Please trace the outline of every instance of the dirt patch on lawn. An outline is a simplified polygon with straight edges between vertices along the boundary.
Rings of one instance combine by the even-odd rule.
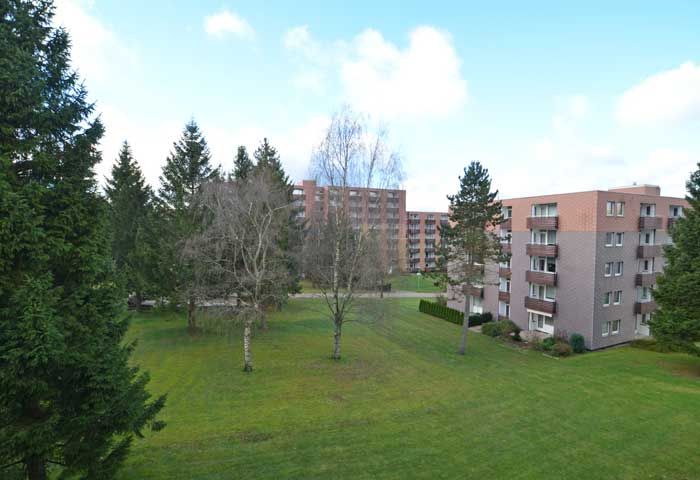
[[[658,362],[660,366],[675,375],[696,379],[700,379],[700,363],[696,361],[662,360]]]

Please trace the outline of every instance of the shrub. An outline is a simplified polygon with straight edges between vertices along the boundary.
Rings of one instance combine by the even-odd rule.
[[[571,346],[574,353],[584,353],[586,349],[584,337],[580,334],[574,332],[570,337],[569,342]]]
[[[500,323],[490,322],[482,325],[481,333],[482,333],[488,336],[495,337],[500,336],[502,333]]]
[[[566,357],[571,355],[573,350],[571,346],[567,343],[561,342],[556,342],[552,348],[552,353],[559,357]]]
[[[492,322],[493,320],[493,316],[491,312],[486,312],[482,314],[481,315],[481,322],[484,323]]]
[[[541,343],[542,347],[544,351],[551,351],[555,344],[555,339],[552,337],[548,337],[544,339],[543,339]]]
[[[463,313],[459,311],[440,304],[436,302],[432,302],[425,300],[420,300],[419,305],[419,311],[448,321],[458,325],[463,325]]]
[[[447,306],[447,298],[443,295],[439,295],[435,297],[435,302],[440,305],[443,306]]]
[[[528,342],[533,350],[540,351],[542,352],[545,351],[544,346],[542,340],[542,339],[538,338],[540,337],[532,336],[529,340]]]
[[[505,337],[510,337],[511,334],[520,336],[519,335],[521,331],[520,327],[511,320],[502,320],[497,323],[500,325],[501,335]]]

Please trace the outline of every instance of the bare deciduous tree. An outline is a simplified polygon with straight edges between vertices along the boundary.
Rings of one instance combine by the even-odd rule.
[[[358,289],[376,287],[378,264],[365,262],[372,245],[380,245],[370,240],[378,234],[379,222],[363,222],[361,218],[351,215],[349,205],[350,188],[397,188],[402,177],[400,156],[388,148],[387,141],[387,132],[383,127],[372,131],[362,117],[345,107],[333,117],[322,142],[312,153],[312,170],[319,184],[329,187],[329,209],[324,218],[312,218],[307,228],[303,254],[304,274],[319,287],[329,311],[334,327],[333,359],[340,359],[342,327]]]
[[[290,207],[286,191],[264,171],[241,180],[222,182],[212,182],[204,185],[198,198],[206,219],[203,231],[189,242],[187,252],[196,265],[196,276],[201,299],[225,299],[235,293],[240,303],[236,316],[242,320],[244,331],[244,371],[249,372],[253,369],[251,348],[252,332],[256,320],[260,320],[262,327],[266,328],[265,306],[279,302],[279,296],[286,296],[289,275],[285,257],[279,246],[279,240],[288,226]]]

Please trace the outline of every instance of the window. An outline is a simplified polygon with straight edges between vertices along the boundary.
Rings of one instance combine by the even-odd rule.
[[[604,276],[608,277],[612,276],[613,264],[613,262],[606,262],[605,265]]]
[[[640,244],[643,245],[654,245],[655,243],[655,230],[645,230],[641,232],[640,233]]]
[[[655,215],[655,204],[641,204],[640,212],[640,216],[645,217],[654,217]]]
[[[645,287],[639,287],[638,289],[638,293],[639,301],[643,302],[650,301],[651,299],[651,287],[647,286],[643,286]]]
[[[615,305],[619,305],[622,304],[622,290],[616,290],[614,294],[614,298],[613,302]]]
[[[615,233],[613,232],[608,232],[606,233],[605,242],[605,246],[607,247],[611,247],[614,245]]]
[[[500,277],[499,280],[499,291],[504,292],[510,292],[511,284],[510,280],[506,278]]]
[[[547,286],[535,284],[530,284],[530,297],[542,300],[554,301],[556,297],[556,287],[552,286]]]
[[[611,323],[610,321],[606,321],[602,323],[602,333],[601,333],[603,337],[607,337],[609,335],[611,327]]]
[[[623,202],[618,202],[617,205],[617,216],[622,217],[624,216],[625,207],[625,203]]]
[[[556,202],[551,204],[539,204],[533,205],[532,210],[532,217],[553,217],[557,216],[557,206]]]
[[[503,207],[502,208],[502,213],[503,219],[508,219],[512,218],[512,206],[505,206]]]
[[[483,309],[482,300],[481,298],[473,296],[470,296],[470,313],[479,313],[479,314],[483,313]]]
[[[603,305],[604,306],[609,306],[611,302],[611,300],[612,292],[607,292],[604,294]]]
[[[509,303],[501,301],[499,301],[499,315],[502,316],[510,318],[510,307]]]
[[[624,262],[620,261],[616,263],[615,274],[615,276],[622,276],[623,274],[623,263]]]
[[[293,194],[296,195],[302,195],[304,194],[304,190],[303,188],[295,187],[293,191]]]
[[[616,335],[620,333],[621,320],[619,319],[612,321],[612,329],[611,333],[612,335]]]
[[[532,259],[532,270],[534,271],[550,273],[556,273],[556,259],[553,257],[547,257],[534,256]]]
[[[500,262],[499,265],[501,268],[505,268],[510,269],[511,267],[511,260],[509,257],[507,260],[503,261]]]
[[[606,204],[606,216],[615,216],[616,206],[614,201],[608,201]]]
[[[536,330],[545,332],[550,334],[554,333],[553,318],[549,316],[544,315],[533,312],[529,312],[529,321],[531,330]]]
[[[509,244],[513,242],[512,241],[511,230],[500,230],[500,239],[501,243]]]
[[[556,245],[556,230],[532,230],[531,240],[533,244],[550,245]]]
[[[669,216],[672,218],[678,218],[682,217],[683,213],[683,208],[684,207],[671,205],[669,211]]]
[[[616,233],[616,246],[623,246],[624,240],[624,232],[620,232]]]
[[[646,259],[640,260],[640,273],[652,273],[654,268],[654,263],[653,258],[649,259]]]

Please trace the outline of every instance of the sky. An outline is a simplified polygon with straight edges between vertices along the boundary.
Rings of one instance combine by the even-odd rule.
[[[273,1],[57,0],[55,22],[71,32],[74,62],[106,127],[98,178],[108,176],[122,142],[127,139],[149,182],[156,187],[163,163],[186,122],[195,118],[210,145],[214,162],[230,170],[237,145],[253,150],[264,136],[278,149],[286,170],[296,182],[308,177],[309,158],[334,112],[346,105],[389,130],[390,144],[403,158],[408,209],[442,211],[447,209],[446,195],[457,191],[459,174],[475,159],[488,168],[500,198],[609,188],[636,183],[660,184],[663,195],[683,196],[685,180],[700,160],[700,1],[479,2],[403,1]]]

